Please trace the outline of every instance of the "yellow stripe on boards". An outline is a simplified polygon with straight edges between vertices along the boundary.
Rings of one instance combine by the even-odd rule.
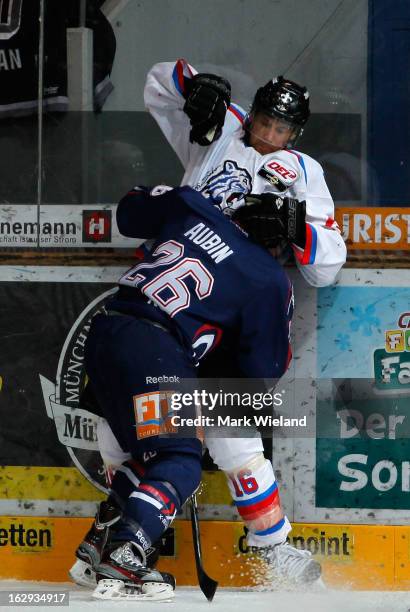
[[[64,500],[71,501],[101,501],[105,496],[74,467],[0,466],[0,499]],[[232,505],[232,500],[226,482],[226,476],[221,472],[203,472],[203,484],[198,500],[200,504],[209,504]]]
[[[59,467],[17,466],[0,466],[0,499],[58,500],[77,501],[100,501],[106,496],[94,486],[74,467]]]
[[[410,590],[410,527],[319,524],[294,524],[291,536],[295,544],[308,546],[322,564],[324,583],[331,588],[348,588],[358,590]],[[67,572],[74,560],[75,549],[90,526],[92,519],[74,518],[24,517],[0,517],[0,546],[1,550],[0,579],[43,580],[60,582],[67,580]],[[201,521],[202,550],[204,563],[207,573],[225,587],[253,586],[267,581],[264,565],[248,551],[241,526],[234,521]],[[173,524],[174,540],[168,548],[173,553],[160,559],[159,569],[174,574],[179,585],[197,585],[190,521],[178,520]],[[35,562],[30,561],[31,553],[35,553]]]

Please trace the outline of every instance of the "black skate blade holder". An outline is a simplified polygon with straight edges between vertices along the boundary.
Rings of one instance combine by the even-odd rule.
[[[200,588],[209,602],[212,601],[218,586],[218,582],[209,577],[206,573],[203,567],[199,524],[197,500],[194,493],[190,498],[191,525],[192,527],[193,543],[198,581]]]

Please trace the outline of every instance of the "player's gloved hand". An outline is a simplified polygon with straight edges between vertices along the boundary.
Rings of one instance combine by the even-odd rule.
[[[231,86],[227,80],[216,75],[203,73],[199,73],[190,79],[185,79],[186,95],[186,101],[183,109],[189,118],[192,128],[190,132],[190,142],[195,142],[202,146],[208,146],[217,140],[221,134],[227,110],[230,104],[231,94]]]
[[[264,246],[270,248],[278,246],[285,242],[293,243],[304,249],[306,240],[306,227],[305,223],[306,211],[306,202],[290,198],[283,198],[271,193],[251,194],[245,196],[245,205],[239,208],[233,216],[233,220],[238,221],[255,241]]]

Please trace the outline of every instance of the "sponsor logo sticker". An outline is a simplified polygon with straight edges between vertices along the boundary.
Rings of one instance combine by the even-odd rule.
[[[279,177],[287,186],[291,185],[298,177],[298,173],[293,169],[286,166],[281,162],[277,161],[279,160],[272,159],[263,166],[268,171]]]
[[[84,210],[82,214],[83,218],[83,242],[88,243],[102,242],[107,243],[111,242],[112,234],[112,210]]]
[[[281,192],[286,191],[297,179],[299,175],[295,170],[286,166],[280,160],[271,159],[262,166],[257,173],[261,176],[273,186]]]
[[[175,433],[178,429],[170,423],[173,412],[171,405],[171,397],[173,392],[157,392],[144,393],[133,397],[134,408],[136,424],[136,436],[140,440],[150,437],[168,433]]]

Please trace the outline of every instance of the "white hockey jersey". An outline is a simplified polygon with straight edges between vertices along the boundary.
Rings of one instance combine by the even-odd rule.
[[[325,286],[332,283],[346,259],[346,247],[334,218],[334,204],[326,184],[320,164],[306,154],[293,150],[281,150],[264,156],[245,143],[243,124],[246,113],[238,106],[232,103],[227,113],[221,137],[210,146],[204,147],[189,142],[190,120],[183,111],[184,101],[184,77],[191,78],[197,72],[184,60],[179,60],[175,63],[158,63],[148,73],[144,93],[145,105],[157,122],[165,136],[183,164],[185,171],[182,183],[200,191],[206,196],[212,196],[223,207],[235,208],[243,203],[243,196],[249,193],[259,193],[269,192],[306,201],[306,243],[304,249],[292,244],[297,266],[308,282],[315,286]]]

